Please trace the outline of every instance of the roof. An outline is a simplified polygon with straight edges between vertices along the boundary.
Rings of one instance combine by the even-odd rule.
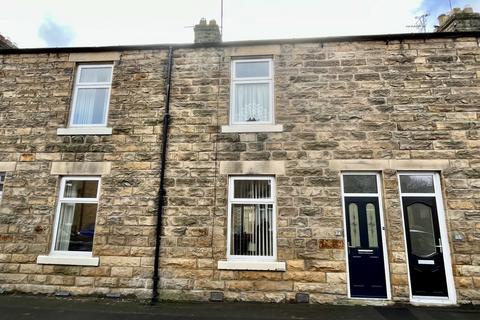
[[[424,33],[391,34],[371,35],[340,36],[328,37],[304,38],[282,39],[258,40],[237,41],[213,43],[156,44],[134,45],[104,46],[76,47],[55,47],[33,48],[18,48],[4,49],[0,48],[0,54],[19,54],[52,53],[94,52],[115,51],[146,50],[155,50],[166,49],[170,47],[177,48],[204,48],[250,46],[284,44],[307,43],[321,43],[344,42],[377,41],[384,41],[387,43],[391,41],[416,40],[423,40],[445,38],[480,37],[480,32],[472,31],[467,32],[446,32]]]
[[[7,38],[0,34],[0,49],[7,48],[17,48],[15,44]]]

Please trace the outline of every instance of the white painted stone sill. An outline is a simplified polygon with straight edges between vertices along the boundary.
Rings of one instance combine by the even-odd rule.
[[[65,265],[84,266],[99,266],[99,257],[74,256],[70,256],[50,255],[41,255],[37,257],[37,264]]]
[[[244,125],[231,125],[221,126],[221,132],[224,133],[246,133],[269,132],[283,132],[283,125],[281,124],[248,124]]]
[[[106,127],[71,127],[67,128],[58,128],[57,131],[57,135],[111,135],[112,133],[112,128]]]
[[[428,297],[416,296],[412,296],[410,300],[410,303],[414,305],[421,306],[439,306],[450,305],[454,305],[457,303],[456,302],[449,299],[450,298],[436,297]]]
[[[222,270],[243,270],[264,271],[286,271],[286,263],[282,262],[254,261],[218,261],[217,269]]]

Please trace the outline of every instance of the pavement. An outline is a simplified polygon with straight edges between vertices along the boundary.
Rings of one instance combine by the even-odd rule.
[[[475,320],[480,320],[480,307],[465,306],[459,307],[416,307],[408,305],[398,305],[385,307],[373,306],[349,306],[298,304],[225,303],[159,303],[155,305],[149,305],[131,301],[124,301],[116,299],[70,298],[61,298],[41,296],[9,295],[0,295],[0,320],[45,319],[64,320],[118,320],[129,319],[140,320],[153,319],[157,320],[172,319],[176,320],[183,319],[191,320],[196,319],[247,319],[258,320],[262,319],[289,320],[311,319],[330,320],[354,320],[358,319],[371,320],[381,320],[385,319],[396,320]]]

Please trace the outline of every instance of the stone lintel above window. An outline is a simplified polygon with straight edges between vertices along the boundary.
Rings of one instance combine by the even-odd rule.
[[[225,56],[237,57],[241,57],[264,56],[270,56],[279,55],[281,52],[281,45],[259,45],[257,46],[251,46],[235,47],[225,48]]]
[[[245,175],[253,174],[262,175],[285,175],[285,161],[275,161],[220,161],[220,173],[232,175],[236,174]]]
[[[111,168],[111,162],[52,162],[51,166],[51,170],[50,174],[55,175],[60,175],[64,176],[67,175],[86,176],[90,175],[95,176],[99,176],[106,175],[110,174]]]
[[[80,62],[107,62],[119,60],[121,55],[120,52],[86,52],[82,53],[78,52],[80,53],[70,53],[69,56],[69,61]]]
[[[449,168],[450,164],[450,161],[446,159],[431,159],[427,160],[419,159],[386,160],[380,159],[381,160],[374,159],[347,159],[343,160],[329,160],[329,168],[342,171],[345,170],[384,170],[388,169],[399,170],[443,170]]]
[[[15,171],[16,167],[16,162],[0,162],[0,172],[4,172]]]

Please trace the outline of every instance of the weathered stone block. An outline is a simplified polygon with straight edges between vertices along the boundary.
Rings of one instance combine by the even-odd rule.
[[[171,102],[171,116],[165,185],[167,197],[162,230],[160,265],[162,298],[207,301],[212,290],[223,292],[226,300],[275,302],[294,301],[297,291],[310,294],[311,302],[344,302],[347,294],[345,244],[337,231],[344,231],[340,176],[341,171],[364,171],[381,172],[393,301],[408,302],[409,290],[397,171],[435,171],[441,173],[448,230],[464,239],[451,242],[458,297],[460,303],[478,303],[478,211],[480,207],[477,190],[480,185],[478,94],[477,82],[478,46],[474,38],[432,38],[397,41],[360,41],[285,44],[268,46],[179,48],[175,50]],[[109,53],[17,54],[1,55],[0,76],[0,118],[9,119],[0,123],[0,172],[6,172],[0,215],[0,281],[6,290],[45,293],[68,291],[74,294],[129,294],[150,298],[159,180],[159,165],[163,107],[165,102],[164,75],[167,53],[163,48]],[[277,258],[287,264],[287,272],[239,271],[216,270],[217,261],[227,259],[228,175],[270,175],[276,178]],[[56,207],[59,175],[94,175],[102,177],[93,253],[100,258],[100,267],[62,267],[36,264],[37,255],[49,252]],[[282,132],[221,132],[229,123],[231,57],[248,55],[274,55],[275,129]],[[113,135],[57,135],[57,129],[67,128],[76,61],[115,61],[108,119]]]

